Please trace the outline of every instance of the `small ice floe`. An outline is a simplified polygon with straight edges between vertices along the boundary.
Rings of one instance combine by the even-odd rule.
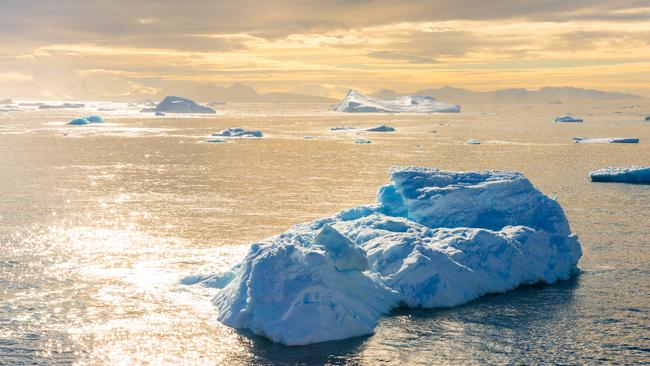
[[[383,99],[366,96],[351,89],[341,103],[335,106],[334,110],[338,112],[357,113],[456,113],[460,112],[460,106],[439,101],[434,98],[427,96],[400,96],[393,99]]]
[[[371,144],[372,142],[371,140],[364,138],[360,138],[355,140],[355,144]]]
[[[373,127],[366,129],[365,130],[365,131],[372,132],[391,132],[395,131],[395,128],[385,125],[381,125],[379,126]]]
[[[379,188],[375,204],[356,206],[333,215],[295,226],[285,232],[252,245],[244,259],[229,271],[185,277],[183,284],[220,288],[213,300],[219,322],[235,328],[245,328],[274,341],[288,345],[300,345],[348,338],[372,333],[379,318],[397,307],[422,308],[450,307],[466,303],[486,294],[503,293],[521,285],[550,284],[569,278],[578,271],[577,264],[582,254],[580,244],[559,204],[539,191],[521,173],[500,171],[455,172],[419,167],[401,167],[390,170],[391,182]]]
[[[639,138],[623,138],[619,137],[611,138],[586,138],[574,137],[573,139],[575,143],[598,143],[602,144],[623,143],[639,143]]]
[[[102,117],[98,115],[89,115],[91,116],[87,116],[73,119],[66,124],[71,125],[83,125],[92,124],[103,123],[104,121]]]
[[[211,143],[224,143],[228,141],[224,139],[209,139],[207,140],[206,141],[206,142]]]
[[[471,145],[478,145],[482,143],[479,140],[475,139],[470,139],[466,141],[466,144]]]
[[[578,117],[574,117],[570,115],[564,115],[566,116],[562,116],[556,117],[555,122],[583,122],[583,119]]]
[[[650,115],[646,116],[644,120],[646,121],[650,121]]]
[[[174,96],[168,96],[154,108],[154,112],[181,113],[205,113],[212,114],[216,113],[214,109],[208,107],[202,106],[198,104],[192,100],[185,98]]]
[[[242,128],[236,127],[238,128],[228,128],[221,131],[222,132],[212,134],[211,136],[226,137],[241,137],[256,138],[260,138],[264,136],[260,130],[247,130]]]
[[[650,184],[650,166],[636,166],[632,167],[628,167],[618,168],[612,167],[601,169],[596,171],[590,172],[590,177],[593,182],[616,182],[621,183],[644,184]]]
[[[348,126],[342,126],[340,127],[334,127],[329,129],[332,131],[341,131],[354,130],[358,129],[356,127]]]

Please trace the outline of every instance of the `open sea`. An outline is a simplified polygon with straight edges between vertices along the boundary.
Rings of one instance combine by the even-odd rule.
[[[650,123],[642,120],[650,111],[650,105],[464,105],[461,114],[404,115],[334,113],[321,104],[235,104],[222,106],[215,116],[156,116],[138,113],[140,107],[101,103],[81,109],[45,110],[25,106],[16,111],[0,112],[0,365],[270,365],[291,364],[410,365],[451,364],[650,364],[650,185],[590,183],[589,171],[611,166],[650,165]],[[388,183],[387,169],[394,165],[420,165],[451,170],[521,170],[543,192],[559,201],[582,245],[581,274],[557,285],[524,287],[505,294],[487,296],[454,309],[398,310],[380,320],[374,335],[301,347],[287,347],[219,324],[211,300],[217,290],[180,285],[180,278],[208,269],[226,269],[244,255],[250,243],[282,232],[291,226],[361,204],[373,203],[378,186]],[[209,135],[231,126],[263,130],[262,139],[232,139],[224,143],[208,143]],[[571,137],[639,137],[640,144],[574,144]],[[86,126],[66,126],[70,118],[101,113],[106,123]],[[393,126],[396,132],[331,131],[331,127],[370,127],[382,124]],[[585,118],[585,123],[553,123],[556,116],[569,113]],[[354,144],[359,137],[372,140],[372,144]],[[481,145],[466,145],[468,139],[480,139]]]

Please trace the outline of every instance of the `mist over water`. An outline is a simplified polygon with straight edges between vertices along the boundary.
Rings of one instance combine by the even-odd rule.
[[[359,115],[328,112],[326,105],[233,104],[209,117],[179,116],[151,117],[118,109],[103,115],[107,123],[90,126],[68,126],[64,123],[88,111],[67,110],[0,112],[0,364],[279,364],[286,363],[375,364],[392,362],[408,364],[547,363],[633,363],[650,361],[650,241],[648,237],[650,186],[590,183],[587,172],[607,166],[650,165],[650,123],[642,120],[650,111],[650,105],[469,105],[459,114],[419,115]],[[210,300],[216,290],[184,286],[178,281],[189,274],[228,268],[244,255],[249,243],[282,232],[290,226],[357,205],[374,202],[377,187],[388,182],[387,169],[393,165],[420,165],[452,170],[502,169],[522,171],[540,190],[559,201],[582,244],[581,275],[558,285],[525,287],[502,295],[491,295],[457,308],[432,310],[399,310],[379,321],[375,335],[302,347],[287,347],[220,325]],[[223,143],[206,143],[209,135],[231,126],[263,130],[263,139],[233,139]],[[574,144],[571,137],[639,137],[642,143],[628,145]],[[330,131],[331,127],[370,127],[384,124],[397,128],[393,133]],[[567,113],[583,117],[585,123],[556,124],[554,118]],[[359,137],[372,140],[372,144],[354,144]],[[465,145],[468,139],[480,139],[481,145]]]

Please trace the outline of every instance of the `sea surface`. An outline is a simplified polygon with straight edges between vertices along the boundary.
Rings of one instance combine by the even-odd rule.
[[[610,166],[650,165],[650,123],[642,120],[650,111],[650,104],[584,105],[465,105],[462,113],[425,115],[344,114],[328,111],[328,105],[236,104],[222,106],[215,116],[156,116],[138,113],[140,106],[91,104],[84,109],[42,110],[28,106],[0,114],[0,365],[138,365],[423,364],[621,364],[650,363],[650,186],[589,182],[588,171]],[[542,191],[560,202],[583,247],[580,276],[555,285],[526,287],[504,294],[487,296],[453,309],[399,310],[381,319],[374,335],[301,347],[288,347],[218,324],[211,298],[217,290],[180,285],[180,278],[200,272],[228,268],[244,255],[249,243],[280,233],[295,224],[331,214],[356,205],[374,202],[377,187],[388,182],[387,170],[394,165],[419,165],[454,170],[500,169],[522,171]],[[231,126],[263,130],[262,139],[232,139],[224,143],[208,143],[209,135]],[[574,144],[571,137],[639,137],[641,144]],[[64,123],[77,116],[101,113],[107,122],[89,126],[69,126]],[[329,130],[335,126],[370,127],[384,123],[397,129],[389,133]],[[568,112],[585,118],[585,123],[553,123],[555,117]],[[354,144],[359,137],[372,140],[371,144]],[[480,139],[481,145],[464,144],[468,139]]]

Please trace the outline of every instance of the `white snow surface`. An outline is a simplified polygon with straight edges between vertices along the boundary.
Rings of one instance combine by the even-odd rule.
[[[301,345],[371,334],[379,318],[398,306],[430,308],[457,306],[489,293],[501,293],[525,284],[552,283],[567,279],[576,272],[582,249],[559,204],[541,193],[521,173],[497,171],[452,172],[420,167],[399,167],[390,170],[392,183],[379,188],[378,203],[344,210],[333,216],[298,225],[282,234],[253,244],[245,258],[229,272],[201,277],[191,276],[186,282],[221,288],[213,301],[218,311],[218,320],[231,327],[248,329],[257,334],[287,345]]]
[[[595,182],[614,182],[623,183],[646,184],[650,184],[650,166],[635,166],[631,167],[626,167],[620,168],[612,167],[606,168],[591,172],[590,175],[591,180]]]
[[[456,113],[460,112],[460,106],[439,101],[434,98],[426,96],[400,96],[393,99],[381,99],[367,96],[350,89],[341,103],[335,106],[334,110],[338,112],[361,113]]]

